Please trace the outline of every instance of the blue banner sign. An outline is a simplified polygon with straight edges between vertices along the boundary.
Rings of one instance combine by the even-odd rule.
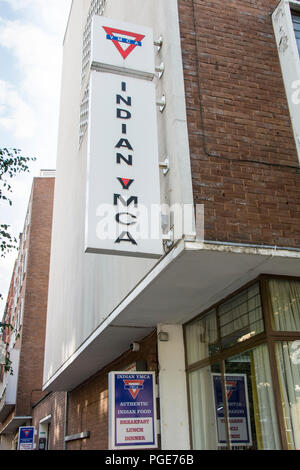
[[[156,416],[155,383],[155,374],[152,372],[111,372],[109,375],[109,409],[110,413],[109,426],[109,437],[110,449],[142,449],[157,448]]]

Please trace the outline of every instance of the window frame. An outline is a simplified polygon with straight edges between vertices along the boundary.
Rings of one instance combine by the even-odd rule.
[[[300,281],[300,277],[262,274],[254,279],[194,317],[183,325],[185,352],[186,378],[188,400],[189,420],[189,426],[191,447],[193,448],[193,440],[191,422],[190,387],[189,386],[189,374],[206,366],[210,366],[216,363],[220,363],[222,379],[224,383],[225,371],[225,361],[229,358],[247,351],[263,344],[266,344],[269,352],[270,368],[273,385],[275,405],[278,422],[278,429],[282,450],[288,450],[288,445],[285,430],[284,416],[281,403],[280,388],[280,384],[278,375],[276,355],[276,342],[281,341],[292,341],[300,339],[300,331],[278,331],[273,329],[272,324],[272,308],[270,291],[268,287],[268,280],[272,279]],[[222,349],[220,334],[218,315],[218,307],[244,290],[258,282],[260,293],[264,331],[242,342],[226,348]],[[216,309],[219,352],[213,356],[209,356],[188,366],[187,357],[187,344],[186,327],[190,324],[199,319],[213,309]],[[228,432],[227,435],[227,448],[230,449],[230,442]],[[228,418],[225,413],[225,420]]]

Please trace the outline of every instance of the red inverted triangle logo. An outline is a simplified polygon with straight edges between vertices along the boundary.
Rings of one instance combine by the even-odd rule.
[[[103,28],[107,34],[107,39],[112,41],[124,59],[126,59],[129,55],[137,46],[142,46],[141,41],[144,39],[145,35],[130,32],[109,27],[103,27]],[[120,45],[123,44],[124,48]]]
[[[237,381],[233,381],[227,380],[226,383],[226,391],[227,399],[229,400],[233,392],[234,391],[237,384]]]
[[[143,387],[144,380],[123,380],[125,387],[125,389],[127,389],[131,395],[133,399],[136,399],[141,389],[142,391]]]
[[[118,179],[121,184],[123,189],[129,189],[129,188],[134,181],[133,179],[119,178]]]

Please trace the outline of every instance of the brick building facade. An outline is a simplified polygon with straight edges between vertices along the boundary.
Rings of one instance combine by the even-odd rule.
[[[42,395],[38,395],[30,412],[39,437],[46,435],[48,449],[91,450],[108,448],[108,374],[112,371],[127,371],[132,367],[156,372],[159,428],[159,448],[164,449],[300,449],[299,368],[300,321],[300,238],[299,111],[291,94],[300,79],[300,66],[295,32],[300,10],[300,2],[292,0],[260,0],[256,1],[144,0],[142,9],[139,0],[79,0],[72,4],[64,42],[64,58],[49,283]],[[204,226],[202,232],[183,232],[181,237],[164,242],[164,255],[157,261],[107,254],[85,253],[84,240],[89,153],[89,81],[91,76],[108,72],[87,62],[92,19],[95,14],[130,23],[132,30],[140,25],[150,26],[154,33],[156,70],[165,70],[154,78],[157,100],[158,143],[160,159],[168,155],[170,170],[160,174],[161,199],[163,203],[204,205]],[[133,341],[139,344],[139,352],[132,352],[128,346]],[[296,63],[286,71],[286,56]],[[162,95],[166,101],[166,107],[161,107]],[[170,220],[169,233],[175,228]]]
[[[69,392],[68,407],[68,426],[67,433],[70,439],[67,443],[66,450],[104,450],[108,449],[108,373],[115,370],[125,371],[129,367],[143,361],[143,370],[158,372],[158,367],[157,362],[156,339],[155,332],[143,340],[140,345],[140,352],[135,352],[127,351],[123,355],[105,368],[75,389]],[[88,432],[88,438],[77,438],[83,432]]]
[[[178,1],[187,109],[187,116],[191,157],[194,201],[205,205],[205,239],[263,245],[275,245],[283,247],[299,247],[299,164],[274,33],[271,16],[278,2],[269,0],[256,2],[246,1],[242,4],[230,1],[225,3],[217,1],[210,2],[196,1]]]
[[[13,333],[6,329],[7,336],[6,340],[9,344],[10,357],[12,361],[13,375],[7,373],[2,376],[1,387],[1,423],[0,427],[1,445],[5,448],[15,448],[17,441],[18,427],[24,424],[30,424],[32,415],[32,407],[46,394],[42,390],[43,364],[43,357],[45,336],[50,252],[53,199],[55,177],[38,177],[34,178],[23,231],[20,236],[19,253],[15,264],[3,319],[5,323],[10,323],[14,328]]]
[[[160,437],[159,444],[162,449],[299,449],[298,379],[299,368],[295,359],[300,340],[299,267],[300,248],[299,111],[291,94],[300,78],[296,25],[300,9],[300,2],[283,0],[277,5],[276,0],[208,2],[197,0],[145,0],[141,9],[139,1],[93,1],[72,6],[64,43],[65,52],[54,214],[53,245],[58,253],[71,238],[72,245],[59,269],[56,255],[51,258],[44,383],[44,390],[68,390],[66,449],[106,449],[108,444],[108,372],[127,369],[135,356],[128,349],[130,341],[142,344],[139,358],[146,362],[145,369],[156,371]],[[94,56],[88,63],[92,19],[95,14],[130,23],[126,31],[138,29],[138,25],[150,26],[154,32],[156,70],[161,72],[154,77],[157,101],[158,144],[161,164],[167,154],[169,168],[160,175],[161,201],[166,204],[188,204],[203,207],[204,225],[195,220],[196,234],[185,229],[176,239],[176,219],[169,218],[169,244],[164,244],[165,254],[156,263],[109,255],[83,253],[83,230],[86,209],[78,196],[84,199],[90,143],[89,126],[93,118],[85,108],[94,95],[89,88],[91,78],[104,73]],[[75,217],[60,206],[70,165],[72,169],[68,197],[76,197],[78,211]],[[58,330],[54,324],[61,308],[73,330]],[[51,336],[56,334],[64,346],[64,358],[56,356]],[[78,120],[75,112],[81,104],[80,131],[78,149]],[[82,266],[82,274],[74,278],[72,266]],[[78,83],[69,88],[69,75],[78,77]],[[78,154],[78,161],[68,149],[71,141]],[[66,130],[65,123],[69,116],[75,117]],[[291,57],[294,67],[287,66],[287,57]],[[56,298],[58,290],[63,303],[59,305]],[[131,106],[131,101],[125,97],[122,103]]]
[[[41,400],[33,404],[32,409],[32,418],[31,425],[34,426],[37,432],[35,442],[37,450],[65,450],[65,444],[66,412],[66,392],[51,392],[45,395]]]

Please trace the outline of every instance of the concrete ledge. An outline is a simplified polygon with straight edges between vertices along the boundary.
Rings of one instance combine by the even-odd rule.
[[[88,431],[84,432],[82,432],[77,434],[66,436],[65,437],[65,442],[67,442],[82,439],[89,438],[90,436],[90,432]]]

